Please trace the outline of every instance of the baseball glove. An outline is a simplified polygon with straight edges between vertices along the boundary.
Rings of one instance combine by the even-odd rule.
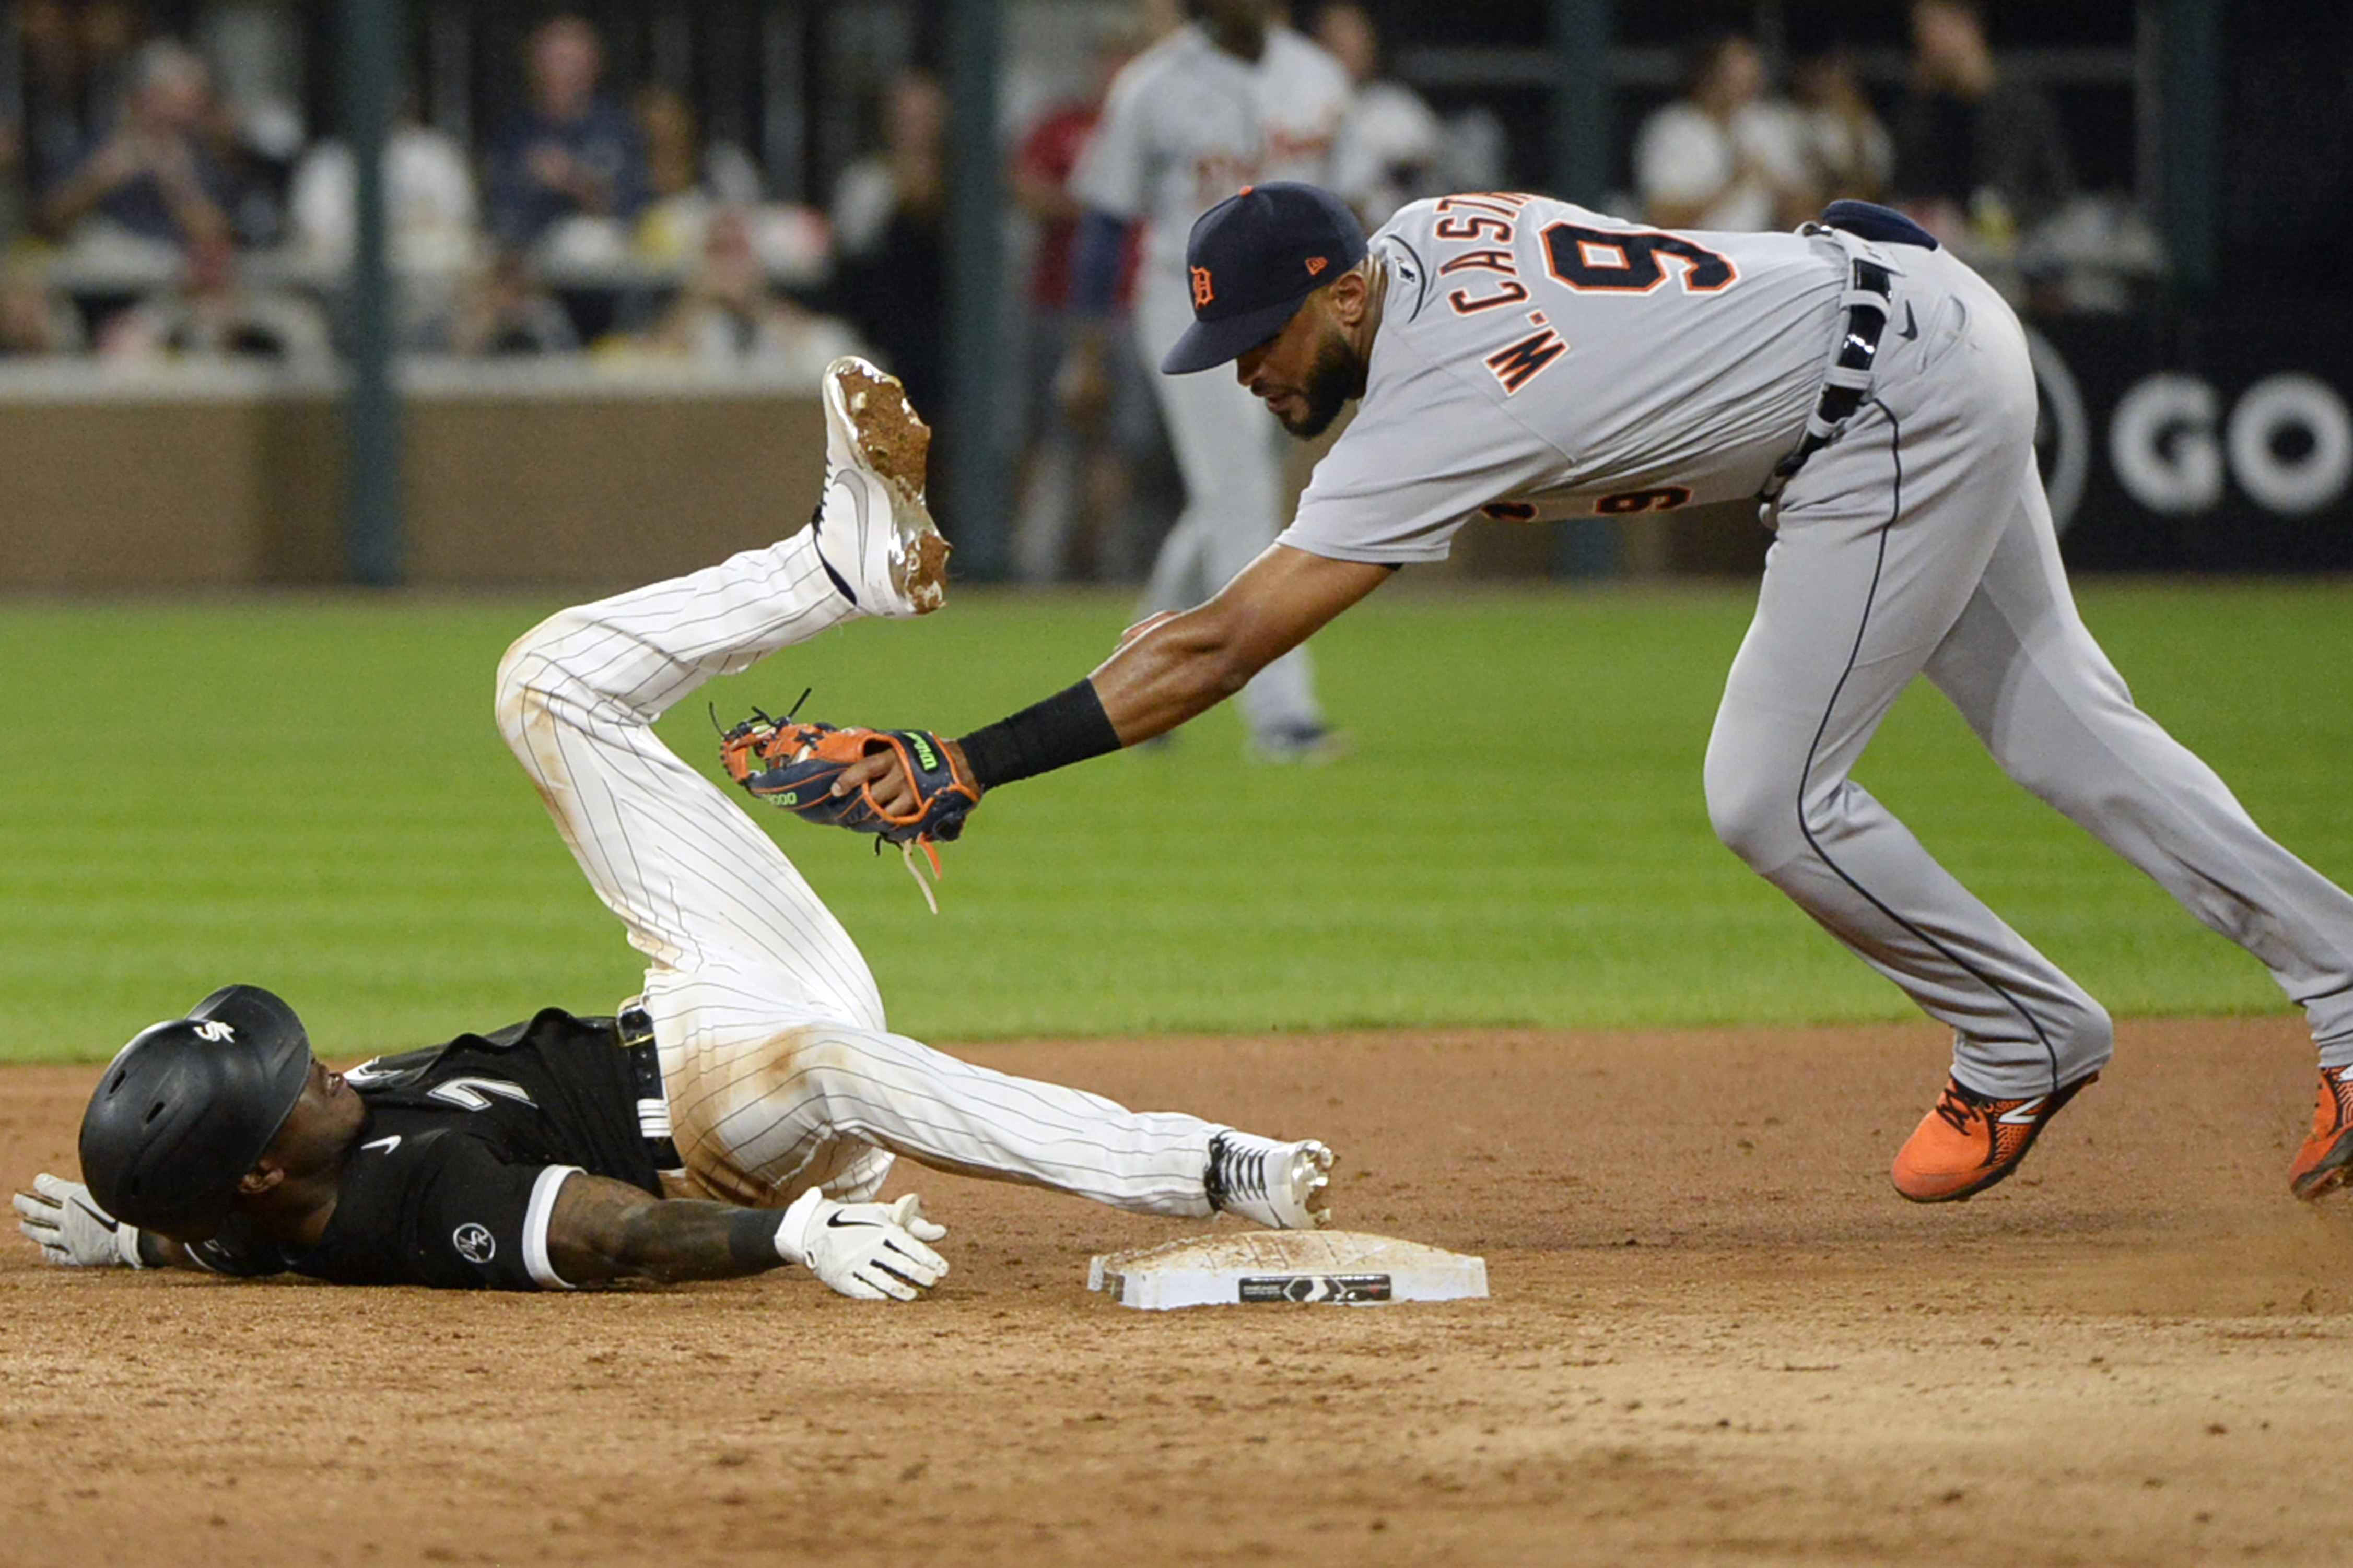
[[[871,834],[909,852],[920,845],[930,857],[932,842],[955,839],[980,795],[976,785],[956,772],[940,738],[927,731],[839,728],[818,722],[773,719],[754,709],[754,716],[722,732],[721,754],[728,773],[752,794],[809,821]],[[871,753],[893,750],[917,797],[913,808],[896,813],[887,810],[864,788],[837,796],[832,788],[843,770]]]

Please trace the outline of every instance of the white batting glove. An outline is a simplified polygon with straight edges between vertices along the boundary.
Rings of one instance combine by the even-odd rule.
[[[948,1270],[948,1263],[925,1243],[944,1238],[946,1228],[923,1218],[918,1195],[910,1194],[892,1203],[838,1204],[813,1188],[796,1199],[783,1213],[774,1243],[786,1261],[802,1264],[835,1291],[857,1299],[909,1300],[938,1282]]]
[[[85,1185],[44,1173],[36,1176],[33,1193],[16,1193],[11,1204],[20,1216],[19,1230],[41,1248],[45,1260],[56,1266],[79,1268],[144,1267],[139,1252],[140,1228],[115,1219],[95,1203]]]

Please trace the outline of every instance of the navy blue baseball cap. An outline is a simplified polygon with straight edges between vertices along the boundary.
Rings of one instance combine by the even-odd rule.
[[[1163,374],[1180,374],[1209,369],[1235,359],[1279,333],[1308,296],[1364,258],[1367,247],[1364,231],[1352,209],[1333,193],[1302,183],[1274,182],[1245,188],[1201,215],[1187,237],[1187,275],[1196,320],[1160,363]]]

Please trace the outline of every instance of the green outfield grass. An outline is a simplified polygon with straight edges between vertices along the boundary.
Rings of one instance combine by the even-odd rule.
[[[1318,639],[1325,696],[1357,747],[1340,765],[1303,771],[1245,765],[1235,718],[1214,712],[1158,753],[1110,758],[993,796],[948,861],[936,919],[892,858],[777,816],[772,830],[863,945],[900,1029],[942,1041],[1037,1034],[1433,1024],[1627,1025],[1899,1018],[1910,1008],[1714,842],[1701,801],[1700,763],[1719,682],[1744,628],[1750,592],[1723,589],[1377,595]],[[579,877],[490,721],[490,679],[501,648],[551,602],[264,597],[208,603],[0,604],[5,748],[0,754],[0,1058],[88,1060],[231,978],[271,985],[294,1001],[332,1058],[510,1021],[545,1003],[601,1011],[636,987],[638,962]],[[2353,584],[2089,585],[2084,606],[2147,708],[2215,763],[2273,832],[2338,880],[2353,879]],[[2081,833],[2003,781],[1939,697],[1907,695],[1858,773],[1949,865],[2123,1015],[2283,1009],[2267,974]],[[788,705],[806,685],[817,717],[961,730],[1056,689],[1090,667],[1127,619],[1125,597],[969,593],[928,622],[852,626],[710,689],[722,715]],[[664,721],[670,743],[711,767],[711,722],[699,700]]]

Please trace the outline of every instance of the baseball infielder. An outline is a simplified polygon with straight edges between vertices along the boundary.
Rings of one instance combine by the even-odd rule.
[[[1796,234],[1682,233],[1643,227],[1557,201],[1510,194],[1457,195],[1409,205],[1366,243],[1339,199],[1310,187],[1262,185],[1211,210],[1192,231],[1198,320],[1163,363],[1179,375],[1224,363],[1294,435],[1314,435],[1354,398],[1359,414],[1324,459],[1282,537],[1207,605],[1138,626],[1092,678],[951,749],[979,790],[1150,738],[1199,713],[1409,563],[1440,560],[1468,517],[1609,516],[1760,495],[1775,533],[1754,620],[1730,673],[1705,761],[1706,805],[1722,840],[1853,952],[1957,1033],[1950,1079],[1893,1164],[1896,1189],[1916,1202],[1964,1199],[2009,1175],[2042,1127],[2109,1059],[2113,1028],[2102,1005],[1954,879],[1849,773],[1879,722],[1915,673],[1942,689],[2008,773],[2158,880],[2200,919],[2257,955],[2306,1015],[2322,1066],[2315,1124],[2290,1171],[2298,1195],[2318,1196],[2353,1171],[2353,899],[2263,835],[2213,772],[2139,710],[2073,607],[2031,449],[2037,399],[2021,325],[1986,282],[1898,214],[1846,202]],[[877,759],[844,776],[903,808],[904,773]]]
[[[844,1295],[911,1299],[946,1272],[915,1197],[870,1203],[898,1153],[941,1169],[1050,1187],[1136,1212],[1199,1217],[1225,1208],[1268,1226],[1320,1225],[1330,1152],[1315,1142],[1275,1142],[1180,1113],[1135,1113],[1096,1095],[987,1070],[890,1032],[873,979],[851,938],[764,832],[654,735],[655,719],[702,684],[860,615],[912,616],[940,602],[944,550],[920,501],[924,433],[891,377],[848,358],[828,370],[828,479],[818,518],[802,533],[698,573],[557,614],[513,644],[498,671],[497,720],[590,882],[649,960],[645,993],[611,1018],[578,1018],[551,1008],[526,1024],[332,1074],[316,1061],[294,1011],[259,987],[232,986],[133,1038],[101,1077],[80,1133],[85,1185],[46,1174],[15,1201],[24,1229],[54,1262],[302,1272],[338,1282],[560,1289],[626,1277],[725,1278],[800,1262]]]
[[[1113,79],[1101,122],[1073,175],[1071,189],[1091,210],[1082,223],[1074,268],[1074,314],[1097,322],[1110,307],[1128,223],[1149,225],[1135,286],[1134,331],[1147,364],[1155,364],[1190,322],[1184,239],[1196,217],[1240,185],[1258,179],[1328,180],[1334,141],[1351,98],[1345,69],[1322,47],[1273,21],[1271,0],[1198,0],[1197,18],[1131,61]],[[1282,440],[1239,388],[1207,379],[1155,381],[1186,490],[1187,505],[1158,552],[1146,594],[1145,612],[1187,608],[1217,591],[1272,540],[1280,528],[1284,469]],[[1240,700],[1256,755],[1277,762],[1318,756],[1332,746],[1303,647],[1259,671]],[[1103,357],[1082,331],[1074,348],[1082,370],[1072,381],[1101,380],[1082,367]]]

